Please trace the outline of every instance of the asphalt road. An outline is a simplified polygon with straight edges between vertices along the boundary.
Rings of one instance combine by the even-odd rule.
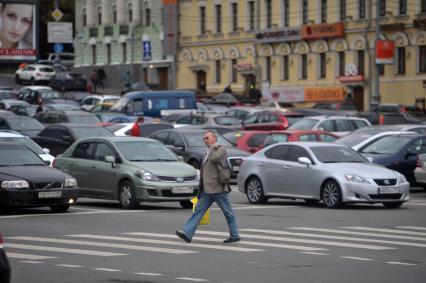
[[[139,210],[121,210],[116,202],[87,199],[82,199],[66,213],[60,214],[51,213],[48,208],[14,210],[0,214],[0,231],[5,239],[5,245],[13,270],[13,282],[203,282],[409,282],[426,282],[426,191],[413,190],[411,201],[398,209],[386,209],[380,205],[354,205],[338,210],[331,210],[318,205],[308,205],[300,201],[282,200],[272,200],[265,205],[249,205],[243,194],[233,191],[231,196],[242,239],[239,243],[227,244],[221,243],[228,235],[225,219],[217,207],[212,207],[210,224],[201,226],[190,245],[175,236],[174,231],[180,229],[192,211],[181,209],[177,203],[144,204]]]

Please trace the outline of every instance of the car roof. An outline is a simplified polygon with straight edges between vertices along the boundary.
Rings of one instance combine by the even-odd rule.
[[[91,98],[99,98],[103,99],[107,98],[105,99],[115,98],[120,99],[120,96],[114,95],[89,95],[84,99]]]
[[[353,116],[339,115],[318,115],[314,116],[309,116],[305,118],[308,119],[317,119],[321,120],[330,119],[343,119],[360,120],[367,120],[364,118],[357,117]]]
[[[45,89],[48,90],[54,90],[50,87],[46,86],[28,86],[21,88],[19,91],[26,89],[37,90]],[[45,66],[44,64],[43,66]]]
[[[95,116],[93,115],[95,114],[80,110],[52,110],[54,111],[43,112],[45,113],[62,114],[64,114],[70,116],[84,115],[85,116]],[[51,104],[54,105],[59,105],[57,104]],[[70,104],[65,104],[68,105]]]
[[[123,141],[152,141],[157,142],[159,141],[149,138],[142,137],[126,136],[111,136],[109,137],[95,137],[87,138],[79,140],[79,141],[94,140],[104,140],[112,142]]]
[[[295,142],[289,142],[277,143],[279,144],[296,145],[301,146],[306,148],[313,147],[324,147],[329,146],[338,147],[342,147],[347,148],[346,146],[338,144],[336,144],[328,142],[321,142],[317,141],[313,142],[303,142],[297,141]]]
[[[75,123],[55,123],[57,124],[52,124],[45,127],[47,128],[55,126],[63,126],[69,128],[83,128],[81,127],[90,128],[104,128],[100,126],[95,124],[76,123]]]

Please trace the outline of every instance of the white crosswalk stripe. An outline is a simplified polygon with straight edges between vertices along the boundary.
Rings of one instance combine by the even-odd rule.
[[[426,227],[412,226],[396,226],[395,228],[401,229],[405,229],[414,230],[426,231]]]
[[[36,255],[30,254],[16,253],[8,252],[7,255],[8,258],[20,259],[33,260],[40,260],[58,258],[56,257],[48,256]]]
[[[411,231],[405,231],[393,229],[374,228],[366,227],[362,227],[354,226],[356,227],[350,226],[352,227],[344,227],[342,228],[349,229],[365,231],[381,232],[386,233],[391,233],[400,234],[411,235],[422,236],[426,236],[426,233]],[[423,239],[426,241],[426,238]]]

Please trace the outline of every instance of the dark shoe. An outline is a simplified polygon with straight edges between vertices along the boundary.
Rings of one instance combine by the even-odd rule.
[[[188,238],[183,232],[177,231],[176,230],[176,235],[180,238],[184,240],[185,242],[190,243],[191,241],[192,240]]]
[[[231,237],[227,239],[226,239],[222,242],[227,243],[237,242],[241,240],[241,238],[239,237],[235,238],[231,238]]]

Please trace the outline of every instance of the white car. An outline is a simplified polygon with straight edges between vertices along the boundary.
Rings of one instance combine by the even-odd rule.
[[[111,95],[89,95],[82,100],[81,104],[81,108],[86,111],[90,111],[98,104],[107,102],[107,103],[111,102],[115,103],[116,102],[121,98],[119,96]]]
[[[52,166],[52,163],[54,159],[54,156],[50,155],[50,150],[46,148],[42,148],[30,138],[19,133],[14,131],[0,130],[0,142],[4,142],[21,143],[34,152],[39,155],[39,156],[43,161],[50,162],[50,166]]]
[[[360,132],[356,131],[337,140],[334,143],[348,146],[357,151],[358,151],[366,146],[379,139],[383,137],[394,135],[414,133],[416,132],[404,131],[381,131],[373,130],[371,131],[362,131]]]
[[[50,80],[55,74],[55,72],[53,68],[49,66],[45,65],[44,65],[31,64],[23,68],[18,69],[15,73],[15,81],[18,85],[25,81],[30,82],[31,85],[35,85],[37,83],[42,83],[40,82],[48,83]]]
[[[313,116],[301,119],[287,129],[290,130],[318,130],[330,132],[340,137],[343,137],[351,132],[364,127],[371,126],[371,123],[367,119],[349,116],[344,116],[324,115],[322,116]]]

